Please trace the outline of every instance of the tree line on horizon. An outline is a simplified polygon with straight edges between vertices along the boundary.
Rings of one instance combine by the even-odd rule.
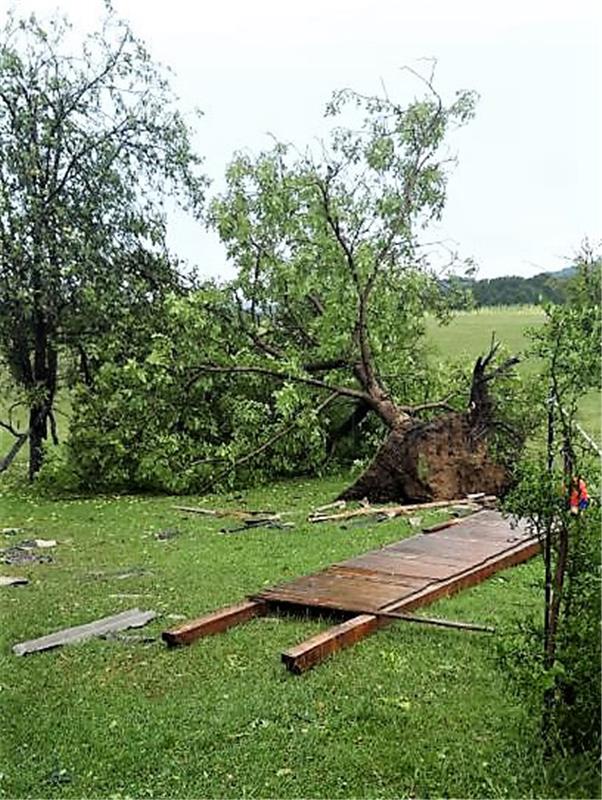
[[[568,268],[555,272],[544,272],[528,278],[512,275],[484,279],[464,278],[458,281],[463,288],[470,290],[475,308],[501,306],[534,305],[542,306],[550,303],[562,305],[567,301],[569,283],[574,273],[574,268]]]

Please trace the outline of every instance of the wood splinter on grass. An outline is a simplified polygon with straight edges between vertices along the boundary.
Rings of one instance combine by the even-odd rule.
[[[253,520],[259,517],[266,521],[270,520],[277,521],[281,519],[281,514],[269,511],[265,511],[217,509],[207,509],[198,507],[178,506],[173,506],[173,509],[181,512],[198,514],[218,518],[231,517],[240,521]]]

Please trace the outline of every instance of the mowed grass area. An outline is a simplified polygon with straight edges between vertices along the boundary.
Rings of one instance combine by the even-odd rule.
[[[471,359],[488,351],[493,333],[506,349],[513,354],[523,355],[523,359],[520,368],[525,374],[536,374],[540,367],[538,360],[527,357],[526,350],[529,344],[525,331],[543,324],[545,316],[541,308],[534,306],[504,307],[484,308],[468,312],[458,313],[449,325],[442,326],[431,320],[428,327],[428,335],[436,349],[443,356],[455,359],[464,355]],[[580,421],[583,427],[595,441],[602,445],[601,414],[601,404],[602,396],[600,391],[592,391],[581,400]]]
[[[18,535],[0,535],[0,548],[34,537],[57,539],[51,564],[0,567],[1,573],[27,576],[28,586],[0,588],[0,712],[2,716],[0,797],[346,797],[600,797],[598,765],[577,757],[544,761],[537,714],[517,692],[498,657],[498,646],[512,639],[518,623],[540,619],[542,600],[542,567],[539,559],[500,574],[480,586],[430,607],[429,615],[495,625],[495,636],[396,623],[301,677],[288,674],[278,659],[282,651],[332,624],[327,620],[266,617],[179,650],[168,651],[158,637],[164,628],[243,598],[247,594],[413,533],[404,520],[343,529],[333,524],[307,524],[307,511],[333,499],[350,477],[293,481],[222,497],[105,497],[53,500],[14,485],[21,463],[0,484],[0,527],[24,528]],[[444,356],[474,355],[488,348],[492,329],[512,351],[524,348],[524,328],[542,319],[538,309],[497,309],[458,316],[449,327],[429,331]],[[18,659],[10,650],[14,643],[135,607],[157,610],[159,618],[141,630],[124,632],[131,640],[95,640]],[[296,527],[289,531],[260,529],[242,534],[221,535],[229,521],[179,514],[173,504],[286,511]],[[155,533],[174,527],[180,534],[167,541],[156,540]],[[424,525],[441,518],[442,514],[421,515]]]
[[[2,568],[3,574],[25,574],[30,585],[3,589],[0,658],[3,760],[0,794],[9,797],[598,797],[597,766],[570,759],[544,765],[536,714],[521,700],[497,659],[497,644],[513,634],[516,624],[540,614],[543,575],[539,559],[500,574],[480,586],[430,607],[431,615],[495,625],[495,636],[396,623],[302,676],[293,676],[278,662],[281,651],[329,626],[327,619],[263,618],[178,650],[167,650],[158,638],[148,643],[96,640],[19,658],[9,649],[16,642],[134,607],[157,610],[161,617],[131,636],[158,637],[164,627],[238,600],[260,588],[411,534],[410,524],[400,519],[344,530],[336,524],[311,525],[305,521],[308,510],[333,498],[347,482],[347,477],[318,481],[294,481],[233,496],[179,500],[211,506],[288,511],[296,527],[289,531],[261,529],[242,534],[219,535],[227,521],[184,515],[172,509],[173,498],[112,497],[54,502],[23,493],[2,495],[2,526],[23,526],[19,536],[1,536],[3,545],[32,536],[58,539],[51,564]],[[166,542],[155,539],[156,532],[175,527],[180,535]],[[120,579],[119,571],[141,573]],[[423,515],[424,524],[440,517]]]

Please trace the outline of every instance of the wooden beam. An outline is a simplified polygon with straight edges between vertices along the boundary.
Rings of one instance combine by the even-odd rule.
[[[300,674],[318,664],[330,655],[354,644],[361,639],[375,632],[380,628],[392,623],[399,613],[411,610],[428,604],[442,597],[450,595],[464,588],[478,584],[494,573],[527,560],[539,552],[541,543],[536,539],[532,538],[507,549],[503,554],[486,559],[482,563],[449,578],[431,584],[402,600],[384,607],[374,614],[361,614],[314,637],[282,653],[282,661],[290,671]],[[419,617],[412,620],[419,621]]]
[[[287,669],[297,674],[301,674],[327,658],[328,656],[354,644],[361,639],[371,634],[389,620],[370,614],[362,614],[333,627],[282,653],[281,658]]]
[[[187,622],[163,632],[162,639],[170,646],[187,645],[199,638],[223,632],[229,628],[247,621],[255,617],[266,615],[268,608],[268,604],[260,600],[248,600],[219,610]]]

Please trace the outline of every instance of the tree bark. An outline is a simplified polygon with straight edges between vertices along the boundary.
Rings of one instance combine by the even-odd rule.
[[[35,311],[33,360],[31,374],[31,387],[35,393],[35,398],[30,406],[29,421],[29,467],[28,472],[29,480],[33,481],[42,467],[44,456],[44,443],[48,434],[49,415],[51,414],[57,385],[58,357],[57,351],[50,342],[49,327],[45,314],[37,307]]]

